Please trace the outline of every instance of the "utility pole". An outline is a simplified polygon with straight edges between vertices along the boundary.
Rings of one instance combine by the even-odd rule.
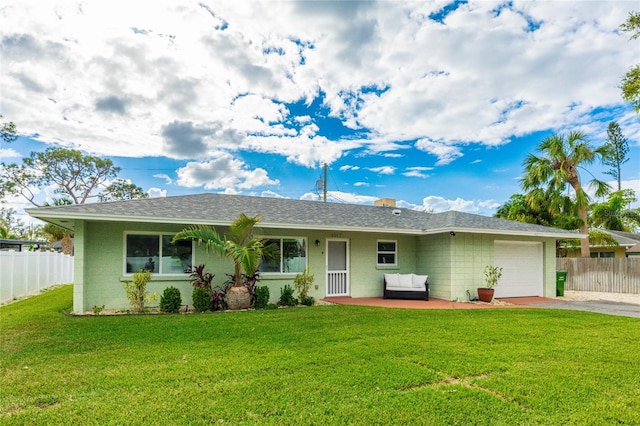
[[[326,204],[327,198],[327,163],[324,163],[324,167],[323,186],[323,200]]]

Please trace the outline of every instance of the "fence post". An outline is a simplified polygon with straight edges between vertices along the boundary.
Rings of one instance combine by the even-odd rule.
[[[9,279],[10,293],[10,297],[9,301],[14,300],[14,291],[15,263],[15,250],[10,250],[10,272]]]

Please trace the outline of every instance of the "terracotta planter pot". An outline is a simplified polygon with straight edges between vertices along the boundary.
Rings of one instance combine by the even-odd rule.
[[[226,295],[227,303],[229,309],[234,310],[246,309],[250,307],[251,303],[251,297],[248,290],[245,286],[239,287],[234,286],[230,288]]]
[[[479,300],[484,302],[489,303],[493,300],[494,293],[494,289],[484,288],[478,288],[477,291]]]

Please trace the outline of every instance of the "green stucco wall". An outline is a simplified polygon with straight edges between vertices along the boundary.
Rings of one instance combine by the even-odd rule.
[[[467,289],[472,297],[477,296],[477,287],[484,287],[484,277],[483,273],[485,266],[494,263],[494,247],[495,241],[503,241],[542,242],[543,270],[543,295],[547,297],[555,297],[555,239],[545,238],[467,233],[457,232],[455,236],[444,234],[420,237],[420,251],[425,258],[418,264],[423,264],[427,267],[424,272],[430,275],[431,297],[453,300],[468,301]]]
[[[421,236],[395,235],[370,233],[279,230],[274,229],[264,230],[258,228],[256,234],[265,237],[301,237],[307,239],[308,266],[316,278],[309,294],[317,299],[325,297],[326,286],[325,271],[326,239],[346,239],[349,244],[349,258],[350,296],[355,297],[381,297],[383,290],[383,276],[384,272],[413,273],[428,275],[432,297],[448,300],[467,300],[467,289],[475,296],[476,288],[482,285],[484,266],[493,262],[493,245],[495,240],[534,241],[543,241],[545,296],[553,296],[555,292],[555,240],[548,239],[457,233],[455,237],[445,234]],[[130,223],[89,222],[75,221],[75,262],[74,311],[78,313],[91,310],[94,305],[105,305],[105,309],[126,309],[130,307],[123,287],[124,280],[131,278],[123,273],[125,232],[161,232],[172,233],[183,229],[182,225]],[[195,244],[194,264],[206,264],[206,270],[215,274],[213,286],[221,285],[233,271],[232,261],[205,252],[203,247]],[[184,304],[191,304],[192,287],[186,274],[182,276],[165,276],[155,275],[147,290],[160,296],[166,287],[173,286],[180,290]],[[377,266],[377,241],[380,239],[397,241],[397,266]],[[293,284],[294,274],[262,274],[260,285],[268,285],[272,302],[278,301],[281,288],[286,284]],[[225,228],[219,228],[218,232],[223,233]],[[316,239],[321,243],[318,247],[315,243]]]

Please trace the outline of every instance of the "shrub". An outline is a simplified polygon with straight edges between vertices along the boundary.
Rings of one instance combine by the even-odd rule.
[[[259,272],[255,272],[253,275],[242,274],[242,279],[243,283],[248,290],[251,297],[251,305],[255,306],[257,302],[257,297],[256,292],[257,284],[260,279]]]
[[[205,265],[201,264],[194,267],[193,266],[190,274],[191,282],[194,288],[203,288],[209,293],[211,293],[212,287],[212,281],[215,275],[209,272],[204,272]]]
[[[296,306],[298,303],[297,299],[293,296],[294,290],[290,285],[286,284],[284,287],[280,289],[281,295],[278,304],[281,306]]]
[[[308,292],[312,285],[314,281],[314,275],[309,273],[309,268],[306,268],[303,273],[300,273],[295,276],[294,282],[294,286],[301,304],[304,304],[303,300],[308,299]]]
[[[211,297],[203,287],[197,287],[193,289],[192,299],[193,307],[196,312],[203,312],[207,311],[210,307]]]
[[[269,302],[270,294],[268,286],[260,286],[255,289],[255,294],[256,300],[254,305],[256,309],[264,309]]]
[[[265,309],[270,310],[277,309],[278,307],[278,305],[274,303],[268,303],[265,308]]]
[[[127,297],[134,311],[138,313],[144,312],[145,304],[155,299],[156,295],[149,296],[146,291],[146,286],[151,280],[152,275],[150,271],[141,269],[139,272],[133,274],[133,281],[125,281],[124,286]]]
[[[210,301],[210,307],[211,311],[225,310],[226,304],[225,299],[226,291],[218,290],[213,290],[211,294]]]
[[[304,296],[306,297],[301,298],[300,303],[303,305],[308,306],[312,306],[315,304],[315,300],[313,297],[309,296]]]
[[[178,313],[182,304],[181,295],[179,289],[172,286],[165,288],[165,289],[160,299],[160,311],[164,312],[173,313]]]

